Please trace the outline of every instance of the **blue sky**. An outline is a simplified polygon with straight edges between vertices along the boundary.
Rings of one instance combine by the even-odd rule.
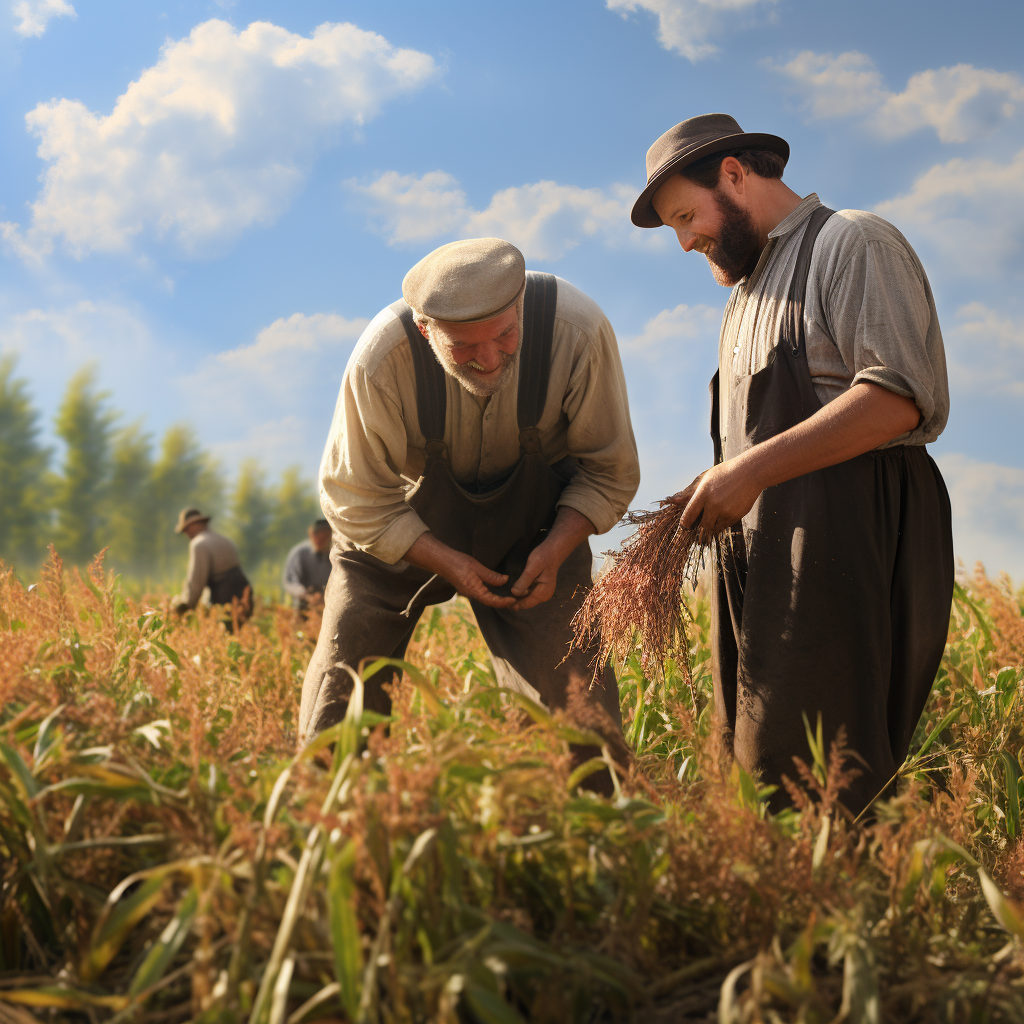
[[[347,356],[366,321],[397,296],[406,269],[433,247],[456,237],[494,234],[519,244],[532,267],[558,273],[600,302],[619,335],[644,475],[637,503],[647,504],[687,483],[709,460],[707,384],[715,365],[718,322],[728,292],[714,284],[703,257],[682,254],[668,230],[641,231],[629,225],[628,209],[644,181],[645,148],[670,125],[700,112],[727,111],[748,130],[780,133],[793,147],[785,181],[836,208],[872,209],[894,222],[914,244],[930,275],[946,340],[953,403],[949,426],[933,448],[953,498],[957,555],[1024,580],[1024,306],[1021,284],[1024,267],[1024,6],[1018,2],[811,3],[800,0],[579,0],[559,3],[237,2],[168,4],[77,0],[6,0],[0,32],[0,348],[15,351],[39,407],[49,419],[70,374],[91,360],[116,406],[154,431],[187,420],[229,469],[252,454],[273,470],[298,462],[314,477]]]

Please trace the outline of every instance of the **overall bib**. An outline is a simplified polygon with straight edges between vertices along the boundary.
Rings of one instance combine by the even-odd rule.
[[[780,784],[782,775],[797,778],[794,756],[811,761],[802,712],[814,728],[820,713],[827,747],[843,725],[847,744],[866,763],[854,762],[862,773],[843,794],[844,804],[857,814],[885,787],[904,760],[939,664],[947,635],[954,574],[949,497],[938,468],[922,446],[897,446],[873,451],[766,489],[743,520],[719,535],[712,599],[712,656],[716,710],[732,741],[736,760],[765,783]],[[804,297],[814,240],[832,211],[822,207],[811,214],[801,243],[776,346],[763,370],[732,379],[724,446],[719,421],[719,374],[712,381],[712,429],[716,465],[800,423],[821,408],[808,368],[804,342]],[[770,801],[776,809],[789,802],[782,787]]]
[[[426,441],[426,465],[422,478],[406,499],[437,539],[510,578],[497,592],[506,594],[525,568],[528,556],[555,519],[557,499],[577,468],[571,457],[549,466],[542,453],[537,426],[547,393],[556,300],[556,278],[531,272],[527,277],[517,403],[521,458],[507,478],[480,494],[460,484],[453,476],[444,435],[446,412],[446,375],[403,301],[391,307],[402,320],[413,355],[419,424]],[[424,607],[451,599],[456,592],[447,580],[404,562],[393,565],[339,542],[336,535],[319,641],[304,679],[299,727],[300,743],[343,718],[351,689],[350,676],[335,665],[337,661],[357,668],[363,657],[380,656],[402,658]],[[617,684],[610,666],[594,675],[596,649],[569,653],[571,622],[592,582],[592,558],[589,543],[583,541],[561,565],[553,598],[526,611],[498,609],[470,601],[477,621],[491,654],[499,684],[539,698],[549,709],[565,709],[576,724],[606,736],[613,750],[625,757]],[[393,669],[383,669],[366,682],[365,707],[387,714],[392,703],[382,686],[397,677]],[[410,615],[402,614],[415,596]]]

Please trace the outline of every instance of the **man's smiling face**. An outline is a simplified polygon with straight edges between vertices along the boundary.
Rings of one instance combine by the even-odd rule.
[[[445,370],[473,394],[483,397],[493,395],[507,385],[513,373],[520,341],[519,320],[519,302],[494,319],[470,324],[439,321],[418,325]]]
[[[763,247],[751,214],[734,199],[730,192],[727,176],[722,173],[716,189],[708,189],[677,174],[669,178],[655,193],[652,202],[663,223],[674,230],[684,251],[697,250],[706,256],[715,280],[720,284],[731,286],[750,274],[756,266]],[[727,169],[728,160],[723,162],[723,172]],[[739,162],[729,158],[739,168]]]

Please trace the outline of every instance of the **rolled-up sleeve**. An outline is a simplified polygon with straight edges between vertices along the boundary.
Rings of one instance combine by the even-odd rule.
[[[400,473],[406,459],[407,439],[399,400],[373,381],[358,362],[352,362],[346,370],[320,470],[321,507],[335,530],[363,550],[390,564],[398,562],[427,527],[405,500],[407,483]]]
[[[847,366],[854,371],[853,383],[869,382],[915,401],[921,415],[918,427],[890,443],[918,444],[934,440],[944,428],[950,410],[944,350],[930,286],[921,265],[908,247],[886,239],[861,238],[858,245],[851,245],[830,282],[825,306],[831,334]]]
[[[589,519],[598,534],[611,530],[625,513],[639,486],[640,472],[637,450],[629,413],[626,385],[614,332],[609,322],[602,318],[597,329],[592,333],[573,370],[562,407],[568,420],[567,443],[569,452],[579,463],[579,470],[563,491],[557,504],[575,509]]]

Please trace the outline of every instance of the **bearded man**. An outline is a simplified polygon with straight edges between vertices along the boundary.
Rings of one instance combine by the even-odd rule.
[[[527,272],[522,254],[506,240],[487,238],[455,242],[435,250],[414,266],[403,280],[403,299],[382,310],[362,333],[346,369],[320,472],[321,505],[333,527],[332,566],[319,641],[304,680],[300,718],[301,741],[342,718],[352,686],[348,671],[370,656],[402,657],[423,608],[461,594],[469,599],[492,656],[499,683],[533,696],[607,737],[614,750],[623,750],[617,683],[610,667],[593,668],[595,650],[569,652],[570,622],[591,582],[590,534],[605,532],[619,520],[638,487],[639,467],[615,333],[597,305],[565,280]],[[366,681],[365,706],[389,714],[391,703],[384,686],[396,676],[383,669]],[[596,751],[576,750],[577,760]]]
[[[684,121],[661,136],[647,152],[648,184],[632,209],[634,225],[672,227],[683,250],[703,252],[718,283],[734,287],[725,310],[719,344],[719,369],[712,383],[712,430],[715,464],[673,499],[685,506],[682,522],[716,536],[712,626],[715,705],[741,766],[773,786],[795,775],[793,757],[809,758],[804,715],[813,729],[820,714],[827,743],[843,728],[862,771],[843,798],[857,814],[888,787],[903,762],[939,665],[948,627],[954,573],[949,499],[941,475],[925,448],[945,426],[949,405],[943,344],[929,282],[917,256],[894,225],[857,209],[832,212],[812,194],[802,199],[781,181],[790,146],[776,135],[744,133],[731,116],[711,113]],[[782,787],[771,798],[777,808],[787,801]]]

